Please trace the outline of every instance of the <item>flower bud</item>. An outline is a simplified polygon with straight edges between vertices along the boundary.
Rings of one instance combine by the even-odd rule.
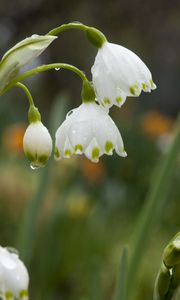
[[[169,289],[171,279],[170,272],[164,265],[162,265],[160,270],[157,276],[155,286],[155,294],[154,298],[157,299],[164,299],[164,297],[167,293]]]
[[[31,162],[31,167],[32,169],[36,169],[45,165],[51,154],[52,150],[52,140],[48,130],[42,123],[40,120],[35,122],[30,123],[30,124],[26,130],[23,140],[23,146],[25,154]]]
[[[2,91],[7,84],[17,75],[21,67],[30,62],[42,53],[50,44],[53,40],[57,38],[56,36],[52,36],[48,35],[43,36],[35,35],[35,34],[27,38],[16,44],[16,45],[6,52],[2,59],[0,63],[0,92],[3,92]]]
[[[171,268],[178,264],[180,264],[180,239],[176,238],[178,239],[173,240],[165,249],[163,255],[163,260],[165,265],[169,268]]]

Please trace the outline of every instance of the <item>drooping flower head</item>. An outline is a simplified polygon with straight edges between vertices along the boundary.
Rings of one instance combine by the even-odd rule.
[[[99,49],[95,59],[95,62],[91,70],[92,72],[92,77],[97,97],[97,99],[102,106],[109,108],[113,105],[121,107],[124,103],[127,96],[139,96],[142,91],[149,92],[157,87],[153,82],[151,73],[147,67],[139,57],[134,53],[128,49],[119,45],[111,43],[104,41]]]
[[[17,253],[10,252],[8,248],[4,248],[0,246],[0,297],[5,300],[8,299],[20,299],[27,300],[28,298],[28,292],[29,276],[26,268],[24,264],[19,258]]]
[[[63,157],[68,158],[73,154],[80,154],[84,153],[87,158],[94,162],[99,162],[99,157],[103,155],[103,154],[112,155],[114,148],[118,155],[124,157],[127,155],[125,151],[122,139],[119,131],[115,124],[111,118],[106,111],[101,108],[98,104],[94,102],[86,102],[82,104],[77,108],[73,110],[68,113],[65,120],[58,129],[56,133],[56,139],[55,144],[56,148],[55,153],[55,158],[59,159]]]

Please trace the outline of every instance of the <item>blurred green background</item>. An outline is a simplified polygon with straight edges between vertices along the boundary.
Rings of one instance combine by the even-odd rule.
[[[98,28],[105,33],[109,41],[123,45],[138,54],[149,67],[153,75],[153,79],[159,88],[150,94],[143,93],[139,98],[128,98],[122,109],[112,108],[110,112],[121,132],[129,156],[125,159],[114,156],[110,157],[102,157],[99,164],[93,164],[83,157],[76,157],[58,162],[51,160],[43,170],[32,171],[27,160],[22,153],[22,137],[27,124],[27,101],[21,91],[14,88],[1,98],[0,109],[0,242],[1,246],[13,246],[18,248],[30,271],[30,291],[31,299],[88,300],[101,300],[112,299],[123,245],[129,243],[150,186],[153,169],[165,155],[173,138],[176,119],[180,105],[180,87],[179,83],[180,71],[180,1],[159,0],[155,1],[130,0],[114,1],[94,1],[20,0],[0,0],[0,56],[17,42],[34,33],[44,34],[56,26],[72,21],[79,21]],[[44,124],[49,127],[53,136],[68,111],[80,104],[81,83],[78,77],[65,70],[53,71],[31,77],[26,82],[32,93],[35,102],[41,112]],[[179,165],[178,163],[172,185],[167,196],[167,200],[158,223],[151,235],[141,268],[139,284],[137,288],[137,300],[152,299],[154,281],[158,270],[163,249],[171,237],[179,230],[180,209],[179,205],[180,187]],[[91,80],[90,70],[97,51],[88,42],[81,31],[69,31],[63,33],[29,68],[45,63],[60,62],[70,63],[85,71]],[[28,224],[32,212],[33,223]]]

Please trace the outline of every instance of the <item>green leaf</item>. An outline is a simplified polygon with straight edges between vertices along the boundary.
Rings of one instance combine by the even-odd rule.
[[[125,247],[123,250],[120,263],[120,267],[118,276],[117,281],[115,292],[114,300],[125,300],[126,298],[126,294],[127,282],[126,284],[127,278],[128,260],[128,249]]]

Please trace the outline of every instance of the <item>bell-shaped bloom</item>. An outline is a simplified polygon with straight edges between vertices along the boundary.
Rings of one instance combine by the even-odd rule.
[[[63,157],[68,158],[73,154],[80,154],[84,153],[87,158],[94,162],[99,162],[99,157],[103,155],[103,154],[112,155],[114,148],[118,155],[124,157],[127,155],[124,149],[124,147],[120,132],[113,121],[105,110],[100,107],[97,103],[93,102],[87,102],[82,104],[77,108],[73,110],[68,113],[65,120],[58,129],[56,133],[55,152],[55,158],[59,159]]]
[[[35,169],[44,166],[49,158],[51,154],[52,150],[52,140],[49,132],[47,128],[43,125],[41,121],[31,122],[30,124],[26,130],[23,140],[23,146],[25,154],[28,158],[30,160],[32,169]]]
[[[146,92],[150,92],[151,90],[156,88],[156,86],[153,82],[151,73],[147,67],[139,57],[133,52],[126,48],[116,44],[110,43],[106,41],[98,51],[94,64],[91,70],[93,83],[98,100],[101,105],[109,109],[113,105],[121,107],[124,103],[127,96],[139,96],[142,90]]]
[[[42,36],[34,34],[34,35],[25,39],[18,43],[13,47],[5,53],[0,62],[0,93],[6,85],[17,75],[19,71],[22,67],[30,62],[42,53],[57,37],[48,35]]]
[[[24,264],[19,258],[17,254],[18,253],[14,253],[10,252],[7,248],[4,248],[0,246],[0,296],[4,299],[20,299],[27,300],[28,298],[28,292],[29,276],[26,268]]]

